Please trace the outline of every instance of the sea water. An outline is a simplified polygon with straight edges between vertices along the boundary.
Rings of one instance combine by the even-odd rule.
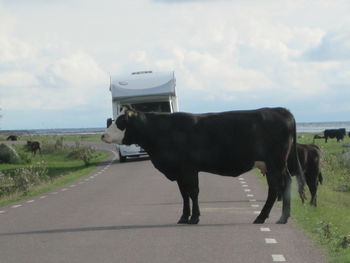
[[[76,134],[80,135],[89,134],[102,134],[105,130],[105,128],[67,128],[65,129],[43,129],[21,130],[0,130],[0,134],[9,134],[33,136],[34,135],[71,135]],[[340,122],[315,122],[297,123],[297,133],[322,133],[326,129],[332,129],[345,128],[348,133],[350,130],[350,121],[344,121]]]

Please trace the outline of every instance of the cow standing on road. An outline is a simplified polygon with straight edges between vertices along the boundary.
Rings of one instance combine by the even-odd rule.
[[[253,223],[264,223],[278,196],[283,199],[282,215],[276,223],[286,223],[290,215],[291,173],[297,175],[299,186],[299,194],[304,198],[303,186],[304,182],[296,148],[296,127],[293,115],[287,110],[283,108],[264,108],[256,110],[201,114],[178,113],[166,114],[137,112],[131,109],[126,109],[106,131],[101,138],[104,142],[130,145],[131,144],[138,144],[147,151],[154,166],[171,181],[176,181],[183,199],[183,212],[178,223],[198,224],[200,213],[198,202],[199,187],[197,174],[201,171],[225,176],[236,177],[258,166],[266,171],[268,186],[268,196],[264,207]],[[289,171],[287,165],[288,161],[292,164]],[[190,198],[192,202],[192,215],[190,207]]]

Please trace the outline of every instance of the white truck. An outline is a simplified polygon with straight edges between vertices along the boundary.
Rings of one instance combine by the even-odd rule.
[[[141,112],[178,112],[178,103],[175,90],[176,80],[173,71],[167,72],[139,71],[141,72],[134,72],[130,74],[121,76],[111,76],[110,85],[110,89],[112,96],[113,119],[116,120],[120,113],[123,105],[129,105],[134,109]],[[135,157],[146,156],[147,152],[138,145],[117,145],[117,149],[119,156],[120,162],[125,162],[128,157]],[[112,119],[107,119],[107,125],[112,122]]]

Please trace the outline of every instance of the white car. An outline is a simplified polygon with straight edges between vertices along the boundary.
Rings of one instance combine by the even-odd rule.
[[[137,145],[134,144],[129,146],[125,145],[117,145],[117,147],[116,147],[119,154],[119,158],[120,162],[125,162],[128,156],[129,157],[139,157],[148,156],[147,152],[141,147],[138,145]]]

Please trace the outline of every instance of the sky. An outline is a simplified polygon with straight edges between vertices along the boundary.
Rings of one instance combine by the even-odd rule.
[[[109,91],[109,76],[145,70],[162,71],[174,71],[177,83],[176,88],[181,111],[199,113],[281,106],[290,109],[298,122],[350,121],[350,1],[345,0],[129,0],[0,0],[0,115],[0,130],[104,127],[106,119],[112,116],[111,95]]]

